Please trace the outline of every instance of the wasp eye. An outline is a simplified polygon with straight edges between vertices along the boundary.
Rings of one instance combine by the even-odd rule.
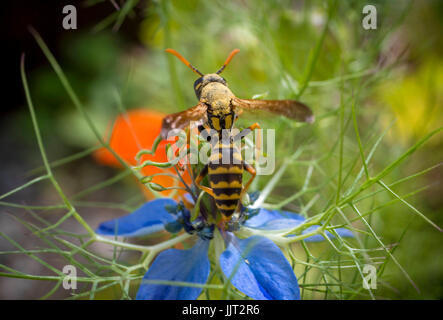
[[[197,79],[194,83],[194,90],[196,95],[199,100],[200,98],[200,96],[202,88],[203,81],[203,77],[201,77]]]
[[[201,85],[203,81],[203,77],[201,77],[197,79],[194,83],[194,89],[197,90],[198,90]]]

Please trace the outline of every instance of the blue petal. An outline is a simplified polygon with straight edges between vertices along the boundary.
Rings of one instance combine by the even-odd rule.
[[[280,219],[270,220],[256,227],[252,227],[255,229],[268,230],[279,230],[295,228],[304,222],[303,220],[288,219],[284,219]],[[249,227],[250,227],[247,223],[245,224]]]
[[[256,216],[252,217],[245,222],[246,227],[264,230],[280,230],[293,228],[298,226],[306,221],[304,217],[295,213],[285,211],[273,210],[269,210],[261,208],[259,213]],[[349,230],[344,228],[338,228],[334,230],[342,237],[354,237],[353,233]],[[325,240],[322,235],[315,235],[304,239],[308,242],[317,242]],[[312,226],[304,230],[302,234],[306,234],[314,231],[321,226]],[[334,238],[334,235],[327,231],[326,234],[329,238]],[[290,235],[287,237],[292,237],[296,235]]]
[[[128,237],[145,235],[164,230],[164,224],[175,221],[175,217],[169,213],[165,206],[177,206],[177,204],[174,200],[167,198],[161,198],[146,203],[133,212],[120,218],[104,222],[100,224],[96,231],[96,233],[103,235],[116,236],[123,236]]]
[[[337,228],[336,227],[335,232],[342,237],[354,237],[353,233],[349,230],[344,228]],[[324,241],[325,239],[322,235],[318,234],[304,239],[304,241],[309,242],[315,242]],[[311,233],[321,227],[319,226],[312,226],[304,230],[302,234],[304,234]],[[330,238],[336,238],[333,234],[328,231],[325,231],[326,235]],[[293,236],[295,235],[290,235]]]
[[[187,202],[189,202],[191,204],[195,204],[195,202],[191,195],[192,194],[187,193],[186,192],[183,196]]]
[[[295,213],[285,211],[273,210],[269,210],[260,208],[260,212],[256,215],[252,217],[245,222],[245,226],[252,228],[259,228],[263,226],[267,223],[274,220],[287,219],[295,220],[300,221],[304,221],[305,219],[304,217]]]
[[[200,284],[206,283],[210,269],[210,264],[208,258],[208,249],[210,241],[199,240],[192,249],[187,250],[169,249],[159,254],[145,275],[136,297],[137,300],[195,300],[200,294],[203,288],[180,286],[154,284],[148,282],[150,280],[159,280],[188,282]]]
[[[257,299],[296,300],[300,299],[300,292],[297,280],[291,267],[287,260],[279,248],[270,240],[266,238],[258,236],[253,236],[246,239],[239,239],[231,235],[227,248],[220,256],[220,264],[223,271],[226,276],[237,289],[253,299]]]

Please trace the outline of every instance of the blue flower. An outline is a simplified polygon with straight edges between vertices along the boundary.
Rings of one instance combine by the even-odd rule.
[[[190,300],[198,298],[202,290],[202,286],[207,282],[210,271],[210,264],[208,256],[209,245],[214,233],[214,225],[209,225],[200,217],[192,221],[189,210],[182,203],[178,203],[171,199],[163,198],[147,202],[131,214],[100,224],[96,231],[99,235],[131,237],[151,234],[162,231],[177,233],[183,228],[187,233],[198,235],[198,239],[192,248],[186,250],[170,249],[160,252],[144,276],[136,298],[142,300],[150,299],[159,300]],[[284,233],[306,222],[303,216],[290,212],[246,207],[240,217],[228,225],[227,231],[223,231],[225,244],[225,249],[218,257],[220,267],[226,279],[241,292],[254,299],[300,300],[300,291],[296,277],[291,266],[278,246],[264,235],[269,231]],[[324,239],[320,233],[305,237],[304,241],[316,242]],[[353,237],[348,229],[336,228],[335,232],[344,237]],[[315,225],[304,229],[301,235],[308,235],[322,226]],[[242,230],[250,233],[248,238],[239,238],[235,234]],[[324,235],[333,238],[332,234],[326,231]],[[289,238],[296,235],[290,234],[283,236]]]
[[[186,250],[170,249],[160,253],[143,278],[142,283],[136,297],[139,300],[183,300],[196,299],[200,294],[203,289],[196,287],[177,286],[155,284],[148,282],[151,280],[160,280],[189,282],[199,284],[205,284],[209,275],[210,269],[210,263],[208,257],[209,240],[199,239],[192,249]]]

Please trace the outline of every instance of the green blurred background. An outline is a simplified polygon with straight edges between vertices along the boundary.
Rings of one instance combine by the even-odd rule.
[[[26,52],[30,86],[49,159],[59,159],[97,145],[94,136],[73,106],[60,83],[26,28],[29,24],[38,30],[58,60],[98,128],[103,132],[119,113],[114,90],[121,92],[125,109],[150,108],[167,113],[183,110],[197,103],[192,87],[195,75],[163,50],[169,47],[176,49],[204,73],[215,72],[234,47],[241,50],[223,74],[237,97],[251,98],[257,95],[270,99],[295,98],[302,92],[300,99],[312,107],[318,121],[313,126],[297,125],[285,119],[259,119],[263,128],[277,128],[277,159],[282,159],[302,144],[307,145],[307,159],[328,154],[339,133],[338,113],[341,97],[346,101],[345,119],[351,114],[349,101],[358,94],[359,128],[363,140],[373,142],[384,130],[388,131],[370,164],[371,172],[377,173],[430,131],[443,125],[443,1],[338,1],[326,29],[329,9],[334,2],[322,1],[139,1],[116,31],[115,24],[116,10],[110,1],[73,1],[78,10],[78,30],[64,30],[61,26],[63,1],[48,1],[26,5],[20,0],[3,11],[2,28],[9,45],[4,47],[4,100],[0,123],[1,172],[0,195],[28,181],[34,169],[42,166],[19,77],[19,58],[22,51]],[[371,218],[371,224],[386,245],[401,242],[395,250],[395,256],[421,290],[416,291],[393,263],[388,263],[382,284],[375,292],[378,297],[392,299],[443,299],[443,236],[400,202],[375,212]],[[428,187],[407,200],[439,226],[443,226],[442,169],[438,166],[425,174],[395,187],[396,194],[407,194],[423,187]],[[115,169],[100,166],[89,156],[57,169],[56,175],[68,195],[77,193],[92,184],[113,176]],[[440,133],[388,177],[392,182],[440,163],[443,157],[443,144]],[[31,281],[0,279],[0,298],[33,298],[41,296],[49,286]],[[140,192],[130,178],[116,185],[90,195],[88,200],[124,202]],[[301,166],[289,169],[269,201],[280,201],[292,195],[299,189],[308,168]],[[32,188],[13,195],[7,201],[48,205],[54,197],[49,188]],[[0,213],[0,225],[25,244],[29,235],[5,214]],[[362,9],[367,3],[377,7],[377,30],[364,30]],[[351,124],[346,132],[344,162],[349,163],[358,152]],[[109,218],[110,209],[84,209],[88,221],[100,221]],[[318,51],[318,58],[311,74],[307,70],[323,31],[325,39]],[[19,258],[2,255],[0,263],[19,267],[25,265]],[[323,166],[327,173],[336,170],[338,158],[334,155]],[[322,191],[318,209],[327,203],[328,189]],[[246,126],[257,118],[245,116],[238,124]],[[374,200],[384,204],[393,198],[385,194]],[[262,177],[254,187],[260,190],[269,177]],[[1,211],[18,214],[20,210],[1,207]],[[315,248],[319,254],[329,246],[325,244]],[[6,250],[9,245],[0,241],[0,249]],[[293,203],[287,207],[296,210],[300,205]],[[315,195],[309,194],[303,201],[307,202]],[[303,89],[305,79],[311,83]],[[320,184],[322,175],[314,177]],[[65,293],[61,292],[55,297],[63,297]]]

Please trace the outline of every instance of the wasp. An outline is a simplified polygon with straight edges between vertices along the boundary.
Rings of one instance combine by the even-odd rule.
[[[235,145],[235,136],[228,140],[222,137],[224,132],[232,130],[235,121],[240,113],[244,110],[248,111],[263,110],[302,122],[312,123],[314,119],[311,109],[303,103],[293,100],[271,100],[241,99],[236,97],[229,88],[225,79],[220,75],[232,59],[240,50],[236,49],[231,52],[221,68],[216,73],[203,74],[176,51],[172,49],[166,49],[166,52],[171,53],[200,76],[194,83],[194,91],[199,101],[197,105],[184,111],[168,115],[163,119],[161,133],[162,138],[166,139],[169,131],[173,129],[182,129],[186,127],[193,121],[200,121],[203,128],[215,130],[218,136],[217,142],[212,145],[209,161],[195,179],[196,186],[214,198],[216,206],[221,213],[224,221],[229,221],[233,214],[240,205],[240,201],[256,176],[256,171],[254,167],[243,160],[240,151]],[[260,129],[259,123],[255,123],[239,133],[236,137],[243,137],[253,130]],[[242,180],[244,171],[248,172],[252,176],[243,187]],[[209,187],[200,184],[207,175],[209,180]],[[227,154],[229,159],[228,163],[219,161]]]

